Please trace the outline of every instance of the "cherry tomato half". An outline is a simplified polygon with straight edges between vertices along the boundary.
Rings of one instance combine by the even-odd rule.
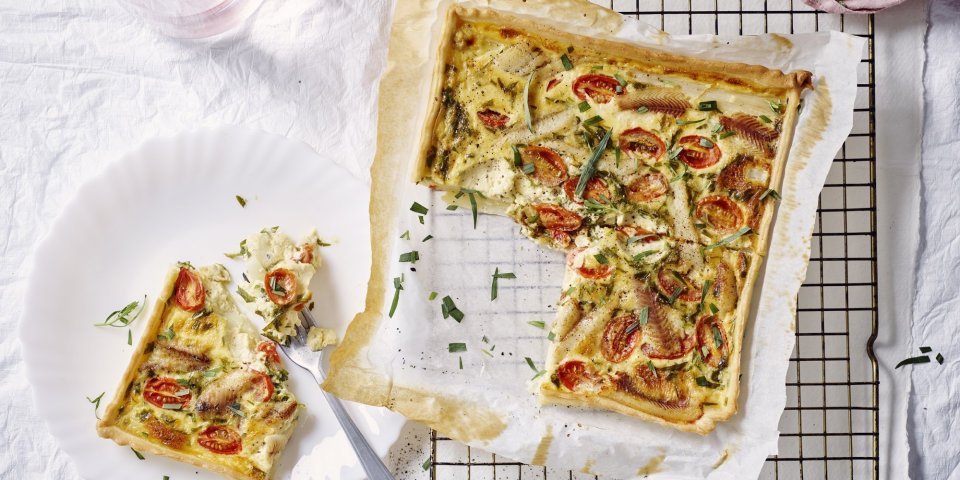
[[[291,303],[295,300],[297,293],[297,278],[295,274],[287,269],[280,268],[267,273],[264,280],[264,287],[269,298],[273,303],[283,306]]]
[[[186,389],[184,386],[178,384],[174,379],[167,377],[155,377],[148,380],[143,388],[142,397],[149,403],[157,407],[162,408],[165,406],[179,405],[181,409],[190,402],[192,396],[189,392],[179,396],[175,394]]]
[[[183,309],[189,312],[194,312],[198,311],[203,307],[205,300],[205,291],[201,280],[198,274],[194,271],[186,267],[181,267],[179,271],[175,286],[175,298],[178,305]]]
[[[614,78],[606,75],[596,74],[588,74],[578,77],[573,83],[572,88],[575,95],[581,100],[586,100],[588,97],[597,103],[608,103],[617,93],[617,89],[620,83]]]
[[[242,440],[238,432],[231,427],[216,425],[209,426],[198,435],[197,443],[211,452],[224,455],[231,455],[239,453],[242,449]]]

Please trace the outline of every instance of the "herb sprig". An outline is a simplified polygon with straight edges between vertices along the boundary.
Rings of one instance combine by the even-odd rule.
[[[131,302],[122,308],[118,310],[111,312],[102,323],[95,324],[95,326],[126,327],[132,322],[137,319],[142,312],[146,302],[146,294],[143,301],[135,301]]]

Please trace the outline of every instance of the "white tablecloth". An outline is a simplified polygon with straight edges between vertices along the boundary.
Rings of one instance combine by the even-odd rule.
[[[161,36],[113,1],[0,0],[0,231],[0,372],[0,479],[73,479],[79,476],[34,410],[21,358],[17,331],[33,249],[55,217],[86,179],[145,139],[203,126],[243,124],[302,140],[364,179],[374,151],[376,116],[376,80],[384,69],[386,40],[392,7],[390,0],[266,0],[251,22],[214,41],[178,41]]]
[[[374,82],[383,69],[390,0],[266,1],[252,22],[215,41],[176,41],[157,34],[111,1],[80,0],[67,2],[0,0],[0,216],[0,333],[0,478],[77,479],[77,473],[35,412],[24,373],[17,332],[33,248],[82,182],[144,139],[201,126],[238,123],[301,139],[363,178],[373,154],[376,100],[375,89],[360,87]],[[929,345],[946,357],[946,364],[914,367],[898,379],[914,381],[908,414],[912,476],[916,479],[960,478],[960,444],[957,440],[960,379],[955,373],[960,357],[957,287],[960,283],[960,189],[960,161],[958,157],[960,114],[960,9],[954,0],[932,0],[925,76],[925,120],[921,244],[914,318],[914,345]],[[921,95],[919,87],[902,95]]]

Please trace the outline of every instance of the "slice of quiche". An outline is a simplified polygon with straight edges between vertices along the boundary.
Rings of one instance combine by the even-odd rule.
[[[276,460],[293,432],[301,407],[287,387],[287,376],[273,342],[263,340],[249,320],[240,313],[227,289],[231,276],[221,264],[198,268],[182,262],[169,273],[146,329],[113,400],[97,426],[99,435],[142,452],[165,456],[238,479],[262,480],[270,477]]]
[[[267,323],[262,331],[263,335],[279,343],[285,343],[289,337],[296,335],[296,327],[299,323],[298,312],[312,304],[312,294],[308,286],[322,262],[317,248],[330,245],[321,241],[316,232],[312,230],[299,245],[276,227],[265,229],[243,240],[240,245],[240,253],[236,255],[245,258],[246,270],[244,281],[240,283],[237,292],[259,316],[263,317]],[[311,336],[316,344],[325,346],[336,342],[336,333],[327,329],[318,329]]]

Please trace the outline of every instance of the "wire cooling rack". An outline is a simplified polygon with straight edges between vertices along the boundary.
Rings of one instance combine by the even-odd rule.
[[[780,422],[779,455],[768,457],[760,479],[850,479],[877,478],[879,470],[878,431],[878,370],[871,344],[877,333],[877,316],[875,172],[874,36],[872,16],[833,15],[815,11],[797,0],[591,0],[675,34],[721,34],[800,33],[837,30],[867,38],[869,51],[859,66],[853,130],[833,164],[820,198],[807,277],[798,296],[796,345],[786,380],[787,404]],[[490,479],[515,480],[594,479],[598,477],[514,462],[458,443],[431,431],[430,479]]]

